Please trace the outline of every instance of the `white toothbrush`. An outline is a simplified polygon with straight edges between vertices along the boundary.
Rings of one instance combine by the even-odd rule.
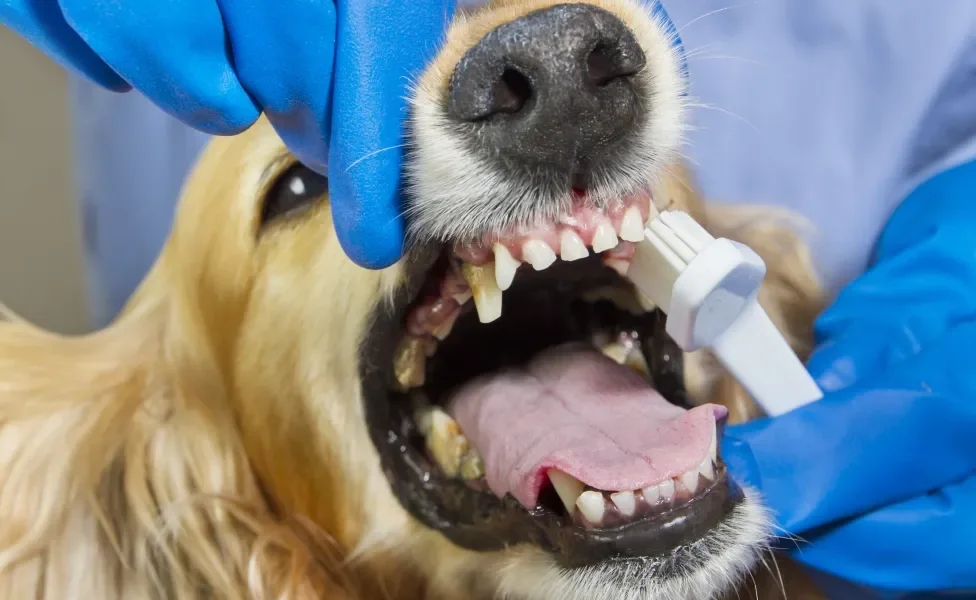
[[[757,295],[766,273],[765,263],[752,249],[738,242],[712,236],[685,212],[669,211],[658,215],[645,228],[645,239],[637,244],[628,275],[632,283],[667,315],[666,331],[683,350],[690,352],[706,347],[711,349],[719,360],[768,415],[777,416],[822,398],[822,392],[758,302]]]

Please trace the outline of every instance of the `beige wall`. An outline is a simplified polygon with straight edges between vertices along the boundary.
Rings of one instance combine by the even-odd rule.
[[[31,321],[60,332],[73,333],[86,330],[89,324],[81,247],[78,205],[75,200],[66,73],[62,69],[8,30],[0,26],[0,302]]]

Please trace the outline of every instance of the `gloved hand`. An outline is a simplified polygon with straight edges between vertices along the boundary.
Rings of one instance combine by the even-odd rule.
[[[331,201],[339,240],[349,256],[364,267],[385,268],[401,257],[404,232],[400,195],[401,131],[408,82],[426,63],[437,48],[454,10],[454,0],[369,1],[357,0],[177,0],[0,0],[0,22],[9,26],[63,65],[78,71],[104,87],[121,92],[134,87],[161,108],[188,125],[211,134],[234,134],[248,127],[264,112],[285,143],[305,165],[330,176]]]
[[[722,453],[734,478],[756,487],[776,514],[779,527],[806,540],[794,553],[796,559],[815,568],[862,585],[893,591],[976,590],[976,369],[972,357],[976,342],[976,161],[942,174],[919,187],[905,199],[889,222],[878,244],[871,269],[847,287],[816,323],[818,346],[808,366],[826,393],[824,399],[779,417],[727,428]]]

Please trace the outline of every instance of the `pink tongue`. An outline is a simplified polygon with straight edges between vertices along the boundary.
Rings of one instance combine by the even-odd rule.
[[[655,484],[699,466],[708,454],[717,419],[725,416],[725,408],[707,404],[688,411],[670,404],[634,371],[611,360],[589,346],[569,345],[547,350],[532,360],[525,370],[496,373],[469,382],[454,395],[448,409],[484,460],[487,484],[500,497],[509,492],[526,507],[535,507],[548,469],[554,467],[595,488],[607,491],[633,490]]]

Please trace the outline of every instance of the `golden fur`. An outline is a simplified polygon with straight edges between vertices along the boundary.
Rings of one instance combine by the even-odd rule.
[[[1,600],[88,598],[92,600],[286,598],[344,599],[489,598],[529,588],[525,578],[549,572],[537,550],[520,549],[488,555],[462,550],[410,518],[392,495],[365,426],[358,379],[359,343],[372,309],[392,296],[401,280],[401,264],[377,272],[359,268],[346,258],[333,231],[328,202],[257,236],[259,204],[271,181],[294,161],[263,119],[243,135],[213,140],[188,179],[172,232],[160,257],[121,316],[106,330],[71,339],[44,332],[14,317],[0,324],[0,596]],[[770,271],[760,300],[802,356],[810,349],[812,321],[823,301],[806,250],[785,223],[761,210],[706,207],[693,192],[689,175],[675,162],[657,182],[655,198],[689,212],[715,234],[746,242],[764,258]],[[425,82],[445,81],[461,53],[494,26],[552,1],[504,1],[454,26],[445,50],[425,75]],[[697,400],[729,405],[733,420],[750,419],[759,413],[739,387],[705,353],[686,357],[687,385]],[[622,0],[602,0],[597,3],[623,14],[634,7]]]

